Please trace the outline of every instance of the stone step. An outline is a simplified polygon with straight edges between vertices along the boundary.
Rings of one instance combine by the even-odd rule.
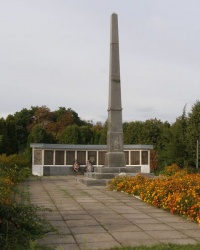
[[[108,184],[115,176],[122,175],[136,176],[137,174],[141,174],[141,168],[140,166],[136,166],[116,167],[106,167],[102,166],[104,167],[94,167],[94,172],[92,172],[84,173],[84,176],[77,176],[76,179],[79,182],[85,185],[90,186],[104,186]],[[150,177],[153,177],[154,175],[155,174],[151,174],[147,173],[148,174],[143,173],[143,175]]]
[[[76,177],[76,179],[78,182],[83,184],[87,186],[106,186],[110,181],[111,180],[105,179],[94,179],[86,177]]]
[[[94,167],[94,172],[97,173],[119,173],[117,174],[122,173],[141,173],[141,166],[129,166],[118,168],[120,167],[106,167],[102,166],[104,167]]]
[[[112,179],[117,175],[120,173],[100,173],[90,172],[88,173],[83,174],[85,175],[85,177],[96,179]]]
[[[114,177],[119,175],[119,173],[112,174],[110,174],[115,176],[111,178],[108,178],[109,177],[108,174],[94,173],[85,173],[84,177],[82,176],[77,176],[76,179],[78,182],[83,184],[87,186],[105,186],[109,184],[112,180]],[[123,175],[133,176],[137,176],[135,175],[141,174],[150,178],[155,178],[155,175],[152,173],[126,173]],[[106,176],[107,178],[105,178]]]

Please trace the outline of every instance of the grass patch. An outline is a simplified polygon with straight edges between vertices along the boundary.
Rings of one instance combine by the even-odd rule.
[[[187,244],[189,245],[172,244],[161,244],[150,246],[145,246],[129,247],[115,248],[111,248],[108,250],[199,250],[200,248],[200,243],[195,245]]]

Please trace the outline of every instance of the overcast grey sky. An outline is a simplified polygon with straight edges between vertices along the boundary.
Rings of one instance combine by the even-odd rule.
[[[60,107],[73,108],[82,119],[104,122],[107,118],[109,70],[110,17],[113,12],[118,13],[119,29],[121,80],[123,115],[123,121],[145,120],[155,118],[174,123],[176,118],[182,114],[183,108],[187,103],[187,112],[191,111],[191,106],[199,99],[200,87],[200,0],[194,0],[60,0],[0,0],[0,117],[5,117],[22,109],[45,105],[53,111]]]

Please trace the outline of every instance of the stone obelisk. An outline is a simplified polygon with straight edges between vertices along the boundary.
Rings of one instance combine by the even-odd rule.
[[[111,21],[110,54],[110,61],[109,84],[109,89],[108,112],[108,120],[107,143],[107,152],[105,158],[105,167],[126,167],[125,159],[125,155],[123,151],[123,138],[122,115],[121,94],[120,71],[119,49],[118,26],[118,16],[114,12],[111,16]]]

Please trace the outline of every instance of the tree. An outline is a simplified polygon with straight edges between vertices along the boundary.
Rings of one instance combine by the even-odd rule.
[[[92,143],[97,145],[102,143],[99,142],[102,140],[103,141],[102,145],[103,144],[107,144],[105,143],[107,142],[103,143],[107,140],[106,139],[102,138],[106,136],[105,133],[106,133],[105,131],[104,124],[102,122],[98,122],[91,127],[91,128],[93,135]]]
[[[60,143],[71,144],[81,144],[81,134],[79,126],[75,125],[69,125],[69,126],[65,128],[63,132],[60,134],[58,142]]]
[[[7,134],[6,123],[3,117],[2,119],[1,117],[0,122],[0,154],[5,154],[7,153],[8,145],[9,145],[8,138]]]
[[[55,111],[56,119],[56,121],[58,121],[62,115],[66,112],[66,108],[64,107],[59,107],[59,109]]]
[[[124,132],[124,144],[141,144],[142,142],[142,138],[143,122],[141,121],[135,121],[133,122],[125,123]]]
[[[51,134],[47,133],[47,131],[43,128],[41,124],[38,124],[34,126],[29,135],[28,138],[28,147],[30,146],[29,144],[32,143],[54,143],[54,140]]]
[[[52,113],[49,108],[45,106],[40,106],[42,107],[38,107],[35,109],[34,116],[34,123],[38,124],[39,123],[44,127],[49,123],[56,120],[56,115],[53,111]]]
[[[191,111],[188,115],[188,119],[187,136],[187,144],[188,156],[189,164],[192,164],[190,165],[195,166],[196,160],[197,144],[197,140],[200,140],[200,101],[196,101],[196,102],[192,107]]]
[[[157,152],[159,165],[160,167],[164,167],[169,164],[169,161],[171,164],[171,160],[168,151],[168,147],[169,143],[171,140],[171,132],[170,130],[171,126],[168,122],[164,122],[161,127],[160,130],[160,136],[157,141],[155,148],[155,149]]]
[[[55,117],[56,117],[55,122],[53,119],[51,122],[47,123],[45,127],[47,131],[53,135],[56,141],[57,141],[60,135],[65,129],[67,126],[71,125],[75,125],[76,123],[76,121],[74,121],[78,118],[74,118],[74,116],[71,111],[70,109],[66,110],[66,108],[62,107],[61,106],[58,110],[54,111]]]
[[[100,132],[99,143],[100,144],[104,144],[102,145],[107,144],[107,135],[108,125],[108,121],[106,121],[103,125],[103,126]]]
[[[93,139],[93,133],[90,127],[85,125],[86,126],[81,126],[80,128],[81,144],[91,144],[91,143]]]
[[[144,144],[149,144],[153,145],[155,149],[159,148],[159,141],[161,138],[161,134],[163,123],[161,120],[157,120],[156,118],[154,119],[150,119],[145,121],[143,125],[142,138],[143,145]]]
[[[160,164],[162,165],[166,163],[167,156],[165,150],[167,144],[169,140],[170,123],[166,122],[162,122],[162,121],[155,118],[156,119],[151,119],[147,120],[144,122],[141,121],[127,122],[123,124],[124,134],[124,144],[148,144],[153,145],[155,151],[154,154],[158,159]]]
[[[71,115],[73,118],[74,123],[79,126],[84,125],[86,125],[84,124],[86,123],[81,120],[76,112],[70,108],[68,108],[67,111],[71,113]]]
[[[6,119],[6,125],[8,140],[8,146],[7,153],[8,155],[13,154],[19,153],[18,152],[18,141],[16,129],[16,125],[15,120],[13,115],[8,115]]]
[[[25,108],[20,111],[15,113],[14,116],[15,123],[16,127],[17,138],[18,142],[18,148],[19,152],[24,150],[25,149],[27,145],[27,141],[29,133],[29,127],[31,123],[32,125],[34,118],[34,108],[33,108],[30,110],[29,110]]]
[[[170,138],[169,142],[167,146],[168,158],[168,164],[170,164],[174,163],[174,162],[181,167],[187,166],[188,164],[188,158],[187,139],[187,133],[188,119],[186,115],[186,105],[183,110],[183,112],[181,116],[177,118],[175,123],[173,124],[172,125],[170,129]]]

